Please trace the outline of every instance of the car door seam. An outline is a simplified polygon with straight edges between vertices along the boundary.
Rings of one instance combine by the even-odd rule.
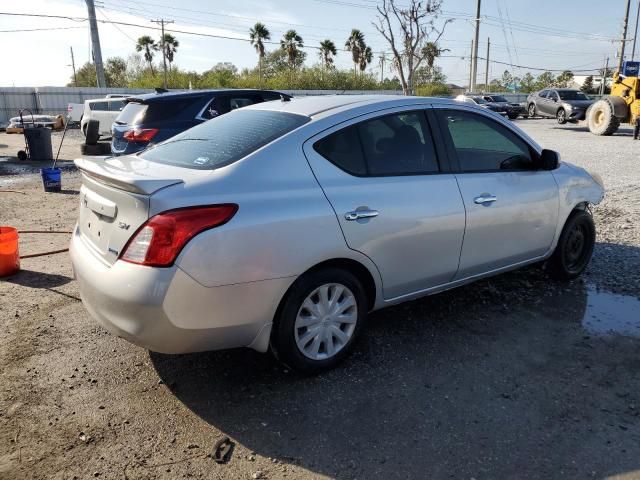
[[[384,292],[384,282],[380,271],[376,263],[365,253],[359,250],[354,249],[350,247],[346,238],[346,235],[340,222],[339,216],[316,175],[310,163],[304,150],[304,146],[308,141],[304,141],[302,148],[302,152],[305,159],[313,177],[318,185],[323,195],[330,207],[333,212],[341,234],[346,246],[349,250],[353,251],[365,256],[372,264],[376,269],[380,282],[381,291]]]

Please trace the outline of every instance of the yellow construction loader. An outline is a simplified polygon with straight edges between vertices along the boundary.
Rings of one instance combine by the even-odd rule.
[[[611,135],[616,132],[621,123],[629,123],[637,129],[640,122],[640,78],[637,76],[623,76],[617,71],[613,76],[613,81],[610,95],[606,95],[589,107],[586,113],[586,119],[590,132],[596,135]]]

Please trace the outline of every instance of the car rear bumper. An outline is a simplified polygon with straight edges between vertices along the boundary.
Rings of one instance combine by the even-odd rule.
[[[293,279],[277,279],[215,287],[204,287],[177,266],[166,268],[156,268],[141,266],[118,260],[112,265],[107,265],[97,258],[84,242],[76,230],[72,238],[70,252],[74,273],[78,282],[83,303],[91,316],[112,333],[146,349],[163,353],[183,353],[241,347],[249,347],[259,351],[267,350],[272,321],[279,302]]]

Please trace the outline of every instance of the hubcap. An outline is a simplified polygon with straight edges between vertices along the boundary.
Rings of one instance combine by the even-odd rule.
[[[582,226],[577,225],[568,233],[565,249],[565,256],[568,268],[572,269],[580,265],[584,257],[586,242],[586,235]]]
[[[535,108],[532,104],[529,108],[529,114],[530,116],[534,116],[535,114]]]
[[[565,120],[565,112],[561,110],[561,111],[558,112],[558,119],[561,123],[562,122]]]
[[[604,124],[604,113],[603,111],[599,109],[594,112],[594,123],[598,126],[600,126],[603,122]]]
[[[305,298],[298,312],[294,326],[296,344],[301,353],[312,360],[324,360],[332,357],[345,347],[353,335],[358,317],[357,304],[354,294],[343,284],[331,283],[320,286]]]

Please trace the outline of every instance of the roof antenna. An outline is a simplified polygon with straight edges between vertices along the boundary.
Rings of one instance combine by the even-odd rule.
[[[289,102],[291,101],[290,97],[283,95],[285,94],[280,94],[280,98],[282,102]]]

